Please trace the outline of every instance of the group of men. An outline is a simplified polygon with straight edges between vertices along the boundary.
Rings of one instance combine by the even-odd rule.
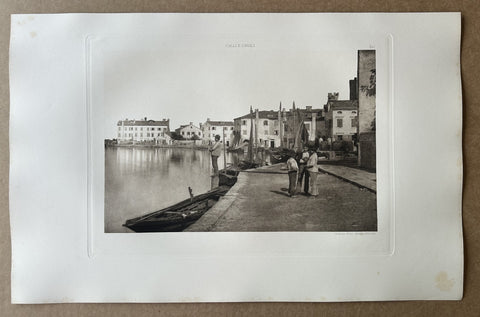
[[[304,178],[304,187],[303,189],[305,194],[314,197],[318,196],[317,178],[318,172],[318,157],[316,151],[311,148],[309,149],[305,148],[301,154],[301,156],[298,161],[295,158],[295,153],[287,160],[287,165],[289,181],[289,186],[288,193],[290,197],[296,197],[297,189],[301,190],[303,178]]]

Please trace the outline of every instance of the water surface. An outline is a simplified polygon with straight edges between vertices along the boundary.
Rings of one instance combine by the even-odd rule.
[[[133,232],[121,225],[128,219],[164,208],[190,197],[188,187],[192,187],[194,195],[204,193],[211,189],[211,176],[212,172],[210,152],[205,150],[174,148],[148,148],[106,147],[105,152],[105,232]],[[227,164],[236,164],[240,158],[235,154],[227,153]],[[224,168],[224,160],[223,155],[218,159],[219,169]]]

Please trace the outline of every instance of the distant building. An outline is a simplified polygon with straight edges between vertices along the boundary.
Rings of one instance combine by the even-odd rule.
[[[359,144],[358,153],[358,162],[359,166],[374,169],[376,168],[376,86],[376,59],[375,50],[358,50],[357,72],[358,86],[358,105],[359,109],[358,118],[358,138]]]
[[[229,147],[232,143],[234,136],[234,121],[214,121],[207,118],[206,122],[200,125],[203,135],[203,140],[207,143],[215,141],[215,135],[219,135],[221,140],[225,139],[225,145]]]
[[[131,120],[125,119],[117,122],[117,139],[119,143],[130,142],[154,142],[157,144],[171,144],[172,142],[170,135],[169,119],[164,119],[160,121],[153,120],[149,120],[145,117],[143,120]]]
[[[179,135],[186,139],[197,139],[199,140],[203,138],[203,134],[201,129],[193,124],[191,121],[188,125],[182,125],[174,131]]]

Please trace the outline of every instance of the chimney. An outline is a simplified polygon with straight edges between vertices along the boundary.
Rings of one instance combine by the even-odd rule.
[[[207,122],[211,121],[210,120],[210,118],[207,118]]]
[[[357,77],[353,78],[355,79],[349,80],[350,96],[350,100],[358,100],[358,84]]]
[[[307,111],[311,111],[312,110],[312,106],[306,106],[306,109]]]
[[[334,92],[332,93],[328,93],[328,101],[337,100],[338,100],[339,96],[339,93],[338,92]]]
[[[144,121],[147,121],[147,117],[144,117]]]

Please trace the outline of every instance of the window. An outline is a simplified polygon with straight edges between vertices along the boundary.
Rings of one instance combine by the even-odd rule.
[[[140,137],[143,137],[143,133],[140,133]]]
[[[230,130],[233,130],[234,128],[235,127],[231,127]]]
[[[127,130],[127,127],[124,127],[124,130]]]
[[[242,133],[243,135],[247,135],[247,131],[245,130],[243,130]]]
[[[185,135],[185,132],[183,131],[180,133],[183,135]]]
[[[118,137],[121,137],[121,133],[118,133]]]
[[[118,127],[118,130],[121,131],[121,127]]]
[[[132,137],[132,133],[129,133],[129,137]]]
[[[167,128],[165,127],[164,126],[163,131],[167,131]]]
[[[137,133],[135,133],[135,137],[137,137]]]
[[[246,120],[242,120],[242,125],[246,125],[247,123],[246,124],[247,121]]]
[[[216,127],[213,127],[210,129],[215,130],[216,130]]]
[[[337,114],[342,114],[342,111],[337,111]]]
[[[274,130],[274,135],[278,135],[278,130]]]
[[[135,131],[137,131],[137,127],[135,127]]]
[[[224,127],[223,129],[224,131],[228,130],[228,127]]]
[[[343,119],[337,119],[337,126],[338,128],[342,128],[343,126]]]
[[[351,120],[351,127],[356,127],[357,125],[357,117],[353,118]]]
[[[133,131],[133,127],[130,127],[129,130],[132,131]]]
[[[187,132],[188,137],[190,134],[190,132]]]
[[[150,137],[150,133],[147,133],[147,137]]]
[[[267,135],[268,134],[268,130],[264,130],[264,135]]]
[[[268,126],[268,120],[264,120],[263,123],[264,126]]]
[[[142,128],[141,126],[140,131],[143,131],[143,127]]]

